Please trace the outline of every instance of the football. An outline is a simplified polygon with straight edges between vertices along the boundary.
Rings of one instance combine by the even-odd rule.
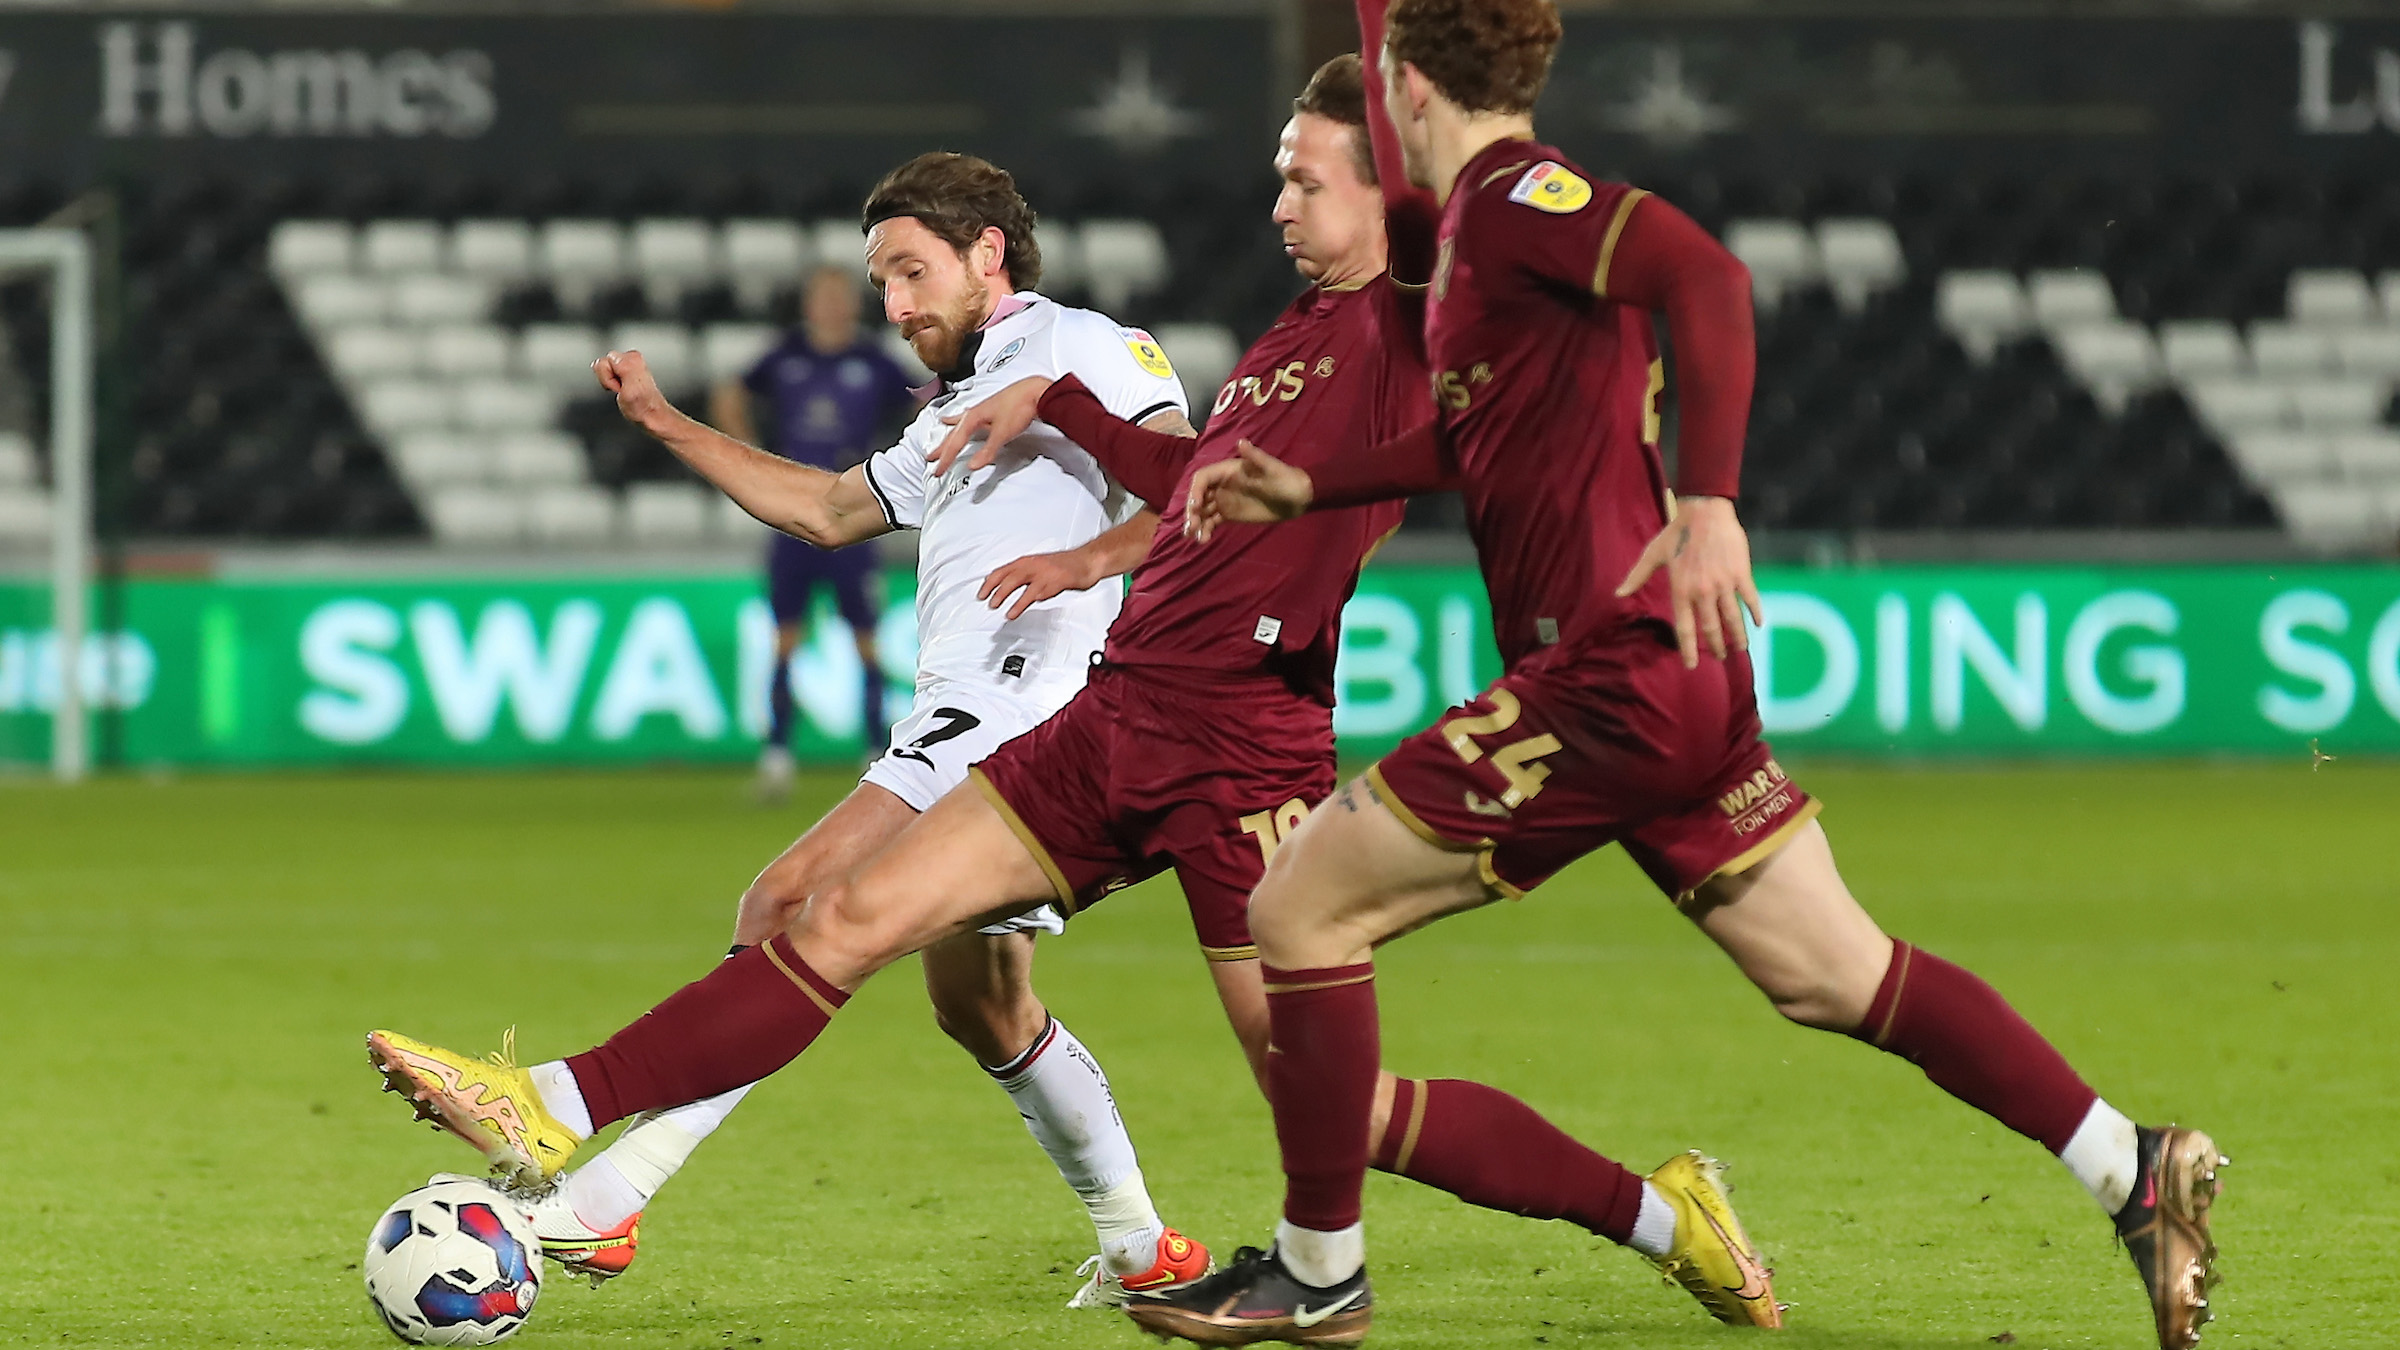
[[[383,1321],[404,1341],[417,1345],[487,1346],[514,1334],[533,1310],[540,1284],[539,1242],[527,1217],[499,1188],[479,1179],[444,1176],[399,1198],[375,1223],[361,1264],[369,1298]]]

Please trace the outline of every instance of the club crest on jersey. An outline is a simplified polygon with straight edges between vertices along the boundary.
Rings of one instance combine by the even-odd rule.
[[[1018,337],[1005,346],[986,370],[996,370],[1010,361],[1024,349],[1028,340],[1024,337]]]
[[[1139,329],[1125,329],[1120,331],[1128,349],[1145,371],[1159,378],[1173,378],[1175,373],[1161,345],[1146,331]]]
[[[1592,188],[1586,180],[1555,161],[1542,161],[1527,171],[1510,190],[1508,200],[1554,214],[1568,214],[1580,210],[1591,200]]]

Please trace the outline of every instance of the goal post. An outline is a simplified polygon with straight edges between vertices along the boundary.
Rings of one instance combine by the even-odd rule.
[[[84,779],[90,767],[90,742],[82,677],[82,655],[89,624],[89,587],[93,546],[94,305],[92,248],[86,234],[75,228],[0,229],[0,278],[45,274],[50,282],[51,382],[49,441],[51,492],[51,612],[57,695],[52,724],[52,771],[57,780],[71,783]]]

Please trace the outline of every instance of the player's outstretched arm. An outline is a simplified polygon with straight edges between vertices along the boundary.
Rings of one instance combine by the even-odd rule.
[[[1680,430],[1676,486],[1681,502],[1673,520],[1650,542],[1616,593],[1630,596],[1663,565],[1669,573],[1675,627],[1686,667],[1696,666],[1701,646],[1718,658],[1747,646],[1742,610],[1764,623],[1745,533],[1735,513],[1742,449],[1755,370],[1752,292],[1747,269],[1685,214],[1655,197],[1644,197],[1631,208],[1619,244],[1598,284],[1604,295],[1664,314],[1675,354]]]
[[[1014,621],[1036,604],[1066,592],[1084,590],[1132,570],[1145,557],[1158,526],[1159,516],[1147,509],[1076,549],[1022,557],[992,570],[977,593],[994,610],[1008,604],[1006,617]]]
[[[1454,487],[1456,477],[1438,428],[1430,421],[1380,444],[1355,443],[1307,471],[1286,463],[1245,440],[1237,445],[1237,457],[1204,466],[1194,473],[1186,503],[1185,533],[1206,543],[1219,523],[1265,523],[1292,518],[1308,510],[1330,510],[1405,498]]]
[[[979,437],[981,444],[969,466],[979,470],[993,462],[1000,448],[1039,418],[1088,451],[1117,482],[1143,499],[1152,511],[1164,511],[1192,451],[1196,432],[1181,412],[1168,408],[1137,427],[1114,415],[1072,372],[1055,381],[1039,376],[1017,381],[981,403],[943,419],[952,429],[927,456],[930,472],[938,476]]]
[[[891,527],[866,484],[862,465],[839,475],[786,460],[736,440],[684,414],[664,398],[639,351],[611,352],[593,363],[600,384],[615,395],[620,413],[762,522],[778,530],[823,547],[837,547],[888,532]]]

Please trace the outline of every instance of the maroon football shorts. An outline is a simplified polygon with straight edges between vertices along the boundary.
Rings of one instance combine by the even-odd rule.
[[[1786,777],[1761,736],[1749,659],[1741,652],[1685,670],[1670,635],[1644,627],[1597,642],[1545,649],[1521,661],[1482,694],[1405,741],[1367,772],[1383,801],[1418,834],[1445,850],[1479,853],[1485,880],[1512,896],[1531,890],[1577,857],[1619,841],[1659,888],[1680,903],[1713,876],[1741,872],[1768,856],[1818,811],[1818,804]]]
[[[1290,691],[1280,680],[1211,678],[1207,673],[1100,665],[1080,694],[1042,724],[1010,741],[970,771],[970,776],[1041,864],[1056,890],[1058,907],[1070,917],[1109,892],[1173,867],[1185,893],[1199,942],[1211,960],[1236,961],[1257,956],[1246,918],[1249,898],[1276,846],[1335,786],[1330,709]]]

